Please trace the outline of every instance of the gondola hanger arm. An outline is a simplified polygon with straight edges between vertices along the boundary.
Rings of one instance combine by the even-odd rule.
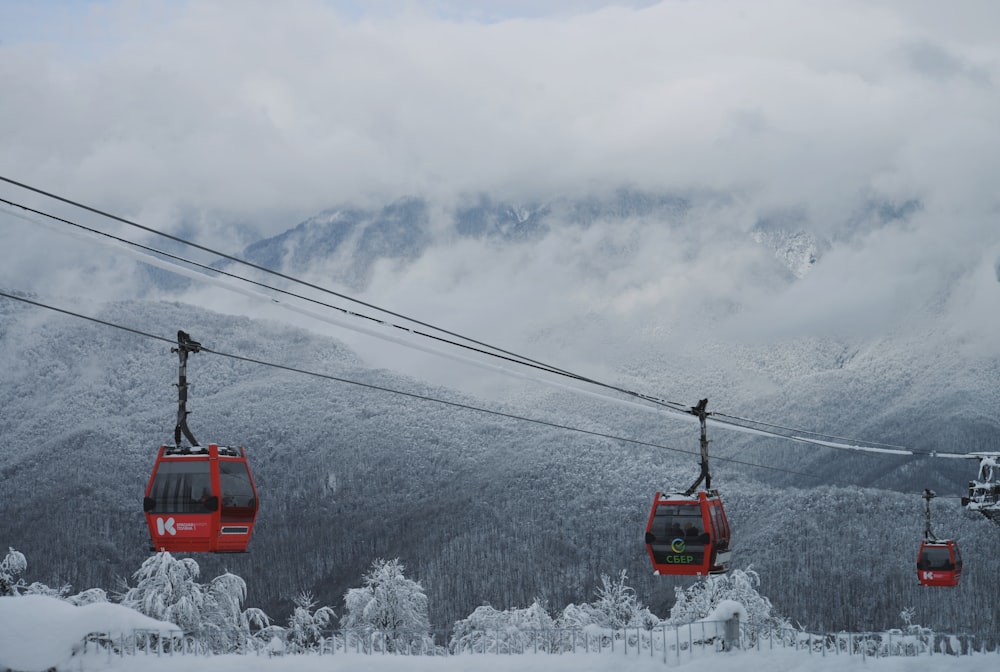
[[[685,491],[685,495],[689,496],[693,494],[701,483],[704,482],[706,491],[711,489],[711,479],[708,456],[707,421],[708,414],[706,410],[708,398],[700,400],[698,404],[690,409],[690,413],[694,415],[698,418],[700,425],[700,440],[701,470],[700,474],[696,481]]]
[[[182,330],[178,330],[177,337],[177,348],[171,348],[171,352],[176,352],[179,358],[178,405],[178,412],[174,435],[176,448],[180,448],[182,435],[187,438],[193,447],[199,447],[198,443],[187,424],[187,417],[189,413],[186,408],[188,383],[187,385],[186,370],[188,353],[200,352],[202,348],[200,343],[191,339],[189,335]]]

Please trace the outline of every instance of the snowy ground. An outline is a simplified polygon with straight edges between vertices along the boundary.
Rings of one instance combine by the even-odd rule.
[[[771,651],[753,651],[717,654],[709,653],[679,663],[631,656],[590,654],[493,656],[476,655],[441,657],[372,656],[349,654],[333,657],[295,656],[282,659],[235,656],[220,656],[209,658],[116,659],[99,661],[76,661],[65,670],[112,670],[116,672],[273,672],[374,672],[623,672],[660,672],[677,669],[690,671],[710,669],[714,672],[861,672],[964,672],[995,669],[1000,665],[1000,656],[954,657],[938,655],[930,657],[877,659],[841,656],[822,657],[808,652],[778,649]]]

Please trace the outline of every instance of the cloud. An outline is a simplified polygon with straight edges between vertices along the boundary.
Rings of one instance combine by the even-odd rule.
[[[941,125],[946,93],[972,99],[959,116],[984,121],[996,102],[977,79],[922,77],[926,72],[959,68],[989,74],[995,40],[963,43],[965,24],[942,36],[910,18],[907,3],[839,3],[834,7],[771,0],[744,7],[727,2],[668,2],[635,8],[587,2],[582,13],[569,13],[572,3],[556,4],[556,14],[503,19],[499,4],[485,5],[492,22],[468,20],[453,2],[393,13],[384,3],[368,16],[358,5],[339,3],[163,3],[141,13],[130,3],[102,3],[82,29],[94,40],[91,58],[79,61],[37,41],[4,46],[4,96],[3,170],[120,210],[135,211],[151,198],[250,217],[314,211],[343,200],[498,189],[540,195],[602,183],[629,181],[644,185],[749,186],[774,199],[837,201],[868,185],[881,173],[907,170],[892,163],[930,123]],[[64,12],[58,4],[51,9],[54,24]]]
[[[232,252],[256,236],[274,235],[325,208],[344,203],[379,206],[405,195],[423,196],[445,210],[470,193],[527,203],[612,189],[622,184],[668,192],[728,194],[730,206],[704,209],[668,232],[647,221],[573,238],[568,228],[529,250],[436,246],[412,268],[384,268],[371,292],[499,333],[515,327],[473,306],[483,296],[503,296],[509,310],[525,306],[525,333],[588,312],[604,315],[685,315],[705,296],[754,308],[741,329],[800,323],[804,329],[846,321],[879,329],[970,268],[989,268],[997,248],[995,177],[1000,171],[999,93],[1000,41],[995,32],[1000,6],[986,1],[947,6],[934,2],[663,1],[649,2],[468,3],[236,2],[93,3],[70,10],[70,4],[43,3],[27,23],[2,20],[0,38],[0,173]],[[3,282],[14,287],[29,277],[73,290],[75,269],[89,268],[92,291],[115,297],[134,286],[131,269],[114,260],[74,257],[80,248],[26,231],[3,214]],[[746,235],[756,221],[781,211],[795,212],[812,236],[840,242],[801,283],[783,287]],[[845,228],[865,201],[921,204],[920,217],[843,238]],[[583,259],[631,239],[637,246],[625,263],[588,267]],[[0,197],[25,199],[24,192],[0,184]],[[413,281],[411,296],[396,288],[399,280]],[[420,299],[443,282],[439,300]],[[60,44],[71,23],[75,40]]]

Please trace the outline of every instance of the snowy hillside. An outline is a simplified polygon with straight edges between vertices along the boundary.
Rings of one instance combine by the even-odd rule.
[[[651,575],[641,535],[654,491],[688,485],[696,474],[696,428],[588,397],[529,389],[521,400],[480,399],[365,366],[343,344],[283,325],[212,313],[180,303],[109,304],[100,318],[170,336],[180,324],[211,349],[320,372],[342,379],[664,445],[666,450],[499,417],[351,384],[317,379],[199,352],[189,364],[191,427],[200,440],[246,444],[263,505],[248,555],[203,558],[206,574],[229,569],[248,580],[248,603],[279,616],[302,589],[335,604],[374,558],[400,558],[427,587],[433,624],[460,619],[485,600],[500,608],[526,605],[542,595],[553,609],[592,595],[601,575],[626,569],[643,601],[662,616],[674,601],[673,589],[686,581]],[[176,411],[176,360],[168,345],[5,302],[0,357],[8,378],[1,391],[4,415],[0,538],[33,558],[33,576],[50,584],[111,589],[146,557],[148,540],[139,504],[157,446],[171,440]],[[723,434],[713,435],[715,484],[722,489],[735,534],[734,566],[756,568],[776,609],[811,625],[865,628],[896,627],[900,610],[914,606],[922,623],[944,630],[958,622],[971,633],[988,626],[984,620],[966,620],[966,613],[996,613],[993,586],[1000,554],[993,524],[960,511],[954,499],[940,502],[937,531],[961,539],[968,563],[961,588],[943,593],[917,588],[912,567],[922,528],[922,502],[915,492],[859,488],[881,471],[894,470],[922,482],[936,465],[874,456],[858,457],[856,474],[789,473],[750,467],[745,462],[782,467],[798,459],[798,446],[737,448]],[[940,494],[960,495],[965,482],[958,477],[945,482]],[[831,598],[824,588],[833,580],[841,587]]]
[[[902,289],[875,285],[862,289],[865,299],[836,298],[850,288],[852,263],[895,263],[856,250],[879,239],[903,239],[924,208],[918,200],[894,201],[874,194],[853,204],[847,217],[821,231],[806,212],[770,212],[752,218],[731,195],[705,192],[675,194],[622,188],[611,192],[525,204],[482,197],[448,207],[418,198],[401,199],[376,210],[345,206],[321,214],[243,251],[248,260],[412,317],[434,316],[433,324],[601,379],[689,404],[707,396],[715,409],[834,435],[900,444],[920,450],[999,450],[1000,356],[965,316],[967,295],[996,291],[996,278],[971,275],[973,269],[929,271],[904,299]],[[386,366],[437,383],[479,392],[490,389],[481,375],[340,330],[336,331],[374,367]],[[859,464],[850,457],[800,453],[787,458],[802,469],[819,469],[834,483],[842,471],[856,481]],[[862,482],[907,491],[927,486],[903,474],[879,470]],[[943,478],[964,480],[962,468],[942,463]],[[371,309],[361,313],[407,324]],[[514,396],[523,398],[525,390],[508,386]],[[235,302],[229,310],[254,310]],[[352,307],[334,296],[321,299]],[[812,292],[827,299],[805,299]]]

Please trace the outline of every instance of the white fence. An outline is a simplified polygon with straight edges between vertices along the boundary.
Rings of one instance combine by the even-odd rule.
[[[791,648],[821,655],[845,655],[865,657],[906,657],[942,655],[958,656],[980,654],[1000,655],[1000,648],[995,637],[988,641],[972,635],[958,635],[937,633],[924,629],[918,629],[914,632],[891,630],[879,632],[862,632],[812,633],[791,629],[755,629],[751,626],[741,629],[741,648]]]
[[[650,629],[636,628],[610,629],[593,626],[569,629],[526,630],[511,627],[455,633],[447,631],[412,632],[398,631],[335,631],[305,646],[286,642],[277,636],[252,638],[242,654],[252,656],[318,655],[323,656],[362,655],[435,656],[510,656],[530,654],[557,655],[575,653],[651,657],[669,665],[719,651],[788,648],[804,651],[816,656],[905,657],[942,655],[961,656],[989,654],[1000,655],[1000,647],[970,635],[949,635],[920,630],[916,632],[812,633],[794,629],[759,628],[735,619],[725,621],[704,621],[678,626],[663,625]],[[94,659],[133,656],[210,656],[208,649],[193,636],[178,633],[166,638],[151,631],[137,630],[127,635],[114,637],[98,634],[88,635],[80,648],[78,656]]]

